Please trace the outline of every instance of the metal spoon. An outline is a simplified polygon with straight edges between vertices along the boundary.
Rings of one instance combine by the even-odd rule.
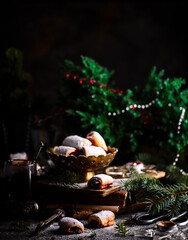
[[[33,163],[35,164],[41,151],[43,146],[44,146],[44,143],[41,141],[34,156],[34,158],[32,162]]]
[[[173,221],[177,223],[177,225],[182,226],[187,225],[188,221],[188,211],[186,211],[177,216],[170,219],[170,221]]]
[[[51,225],[57,220],[66,216],[66,214],[64,210],[62,209],[56,209],[51,217],[50,217],[44,221],[40,222],[37,226],[34,232],[34,235],[38,235],[39,233],[47,228]]]
[[[168,219],[168,215],[167,214],[161,215],[155,215],[153,216],[148,213],[141,215],[137,218],[137,220],[138,224],[143,225],[151,224],[159,220],[164,219],[162,220]]]

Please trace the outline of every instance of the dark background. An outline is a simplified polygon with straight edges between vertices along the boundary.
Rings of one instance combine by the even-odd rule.
[[[164,69],[167,77],[182,77],[187,79],[188,74],[187,61],[187,9],[185,1],[94,1],[39,1],[34,2],[28,0],[25,4],[21,1],[9,1],[5,4],[1,5],[1,56],[7,48],[12,47],[17,48],[23,52],[24,66],[24,70],[30,73],[33,77],[33,92],[34,96],[42,95],[47,97],[47,101],[53,105],[56,101],[56,90],[60,83],[59,65],[67,58],[80,64],[80,54],[93,58],[101,64],[109,69],[114,69],[115,73],[113,77],[117,84],[118,88],[125,90],[128,88],[133,88],[135,84],[142,85],[152,68],[155,64],[159,70]]]
[[[116,1],[43,1],[27,1],[27,2],[15,0],[16,1],[7,1],[0,5],[0,26],[1,32],[0,57],[1,61],[5,52],[9,47],[19,49],[23,54],[23,64],[24,70],[32,75],[33,79],[33,84],[32,91],[34,99],[43,98],[50,107],[46,108],[41,107],[40,110],[43,116],[50,113],[56,105],[57,97],[57,90],[61,83],[61,76],[59,70],[59,66],[66,59],[71,60],[78,64],[81,64],[80,54],[93,58],[101,65],[106,67],[110,70],[115,69],[114,79],[118,88],[122,90],[131,89],[136,85],[143,86],[146,78],[154,65],[160,70],[165,69],[165,77],[177,77],[188,78],[187,57],[188,30],[187,25],[187,10],[186,1],[138,1],[134,0]],[[25,132],[18,130],[15,137],[12,137],[13,147],[10,152],[21,151],[17,144],[26,140]],[[37,104],[40,106],[40,100]]]

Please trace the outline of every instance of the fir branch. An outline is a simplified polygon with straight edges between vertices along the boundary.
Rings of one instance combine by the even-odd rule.
[[[166,212],[170,216],[174,216],[180,213],[182,209],[188,207],[188,187],[184,184],[176,184],[164,186],[160,181],[154,178],[151,178],[153,179],[147,177],[142,174],[136,174],[128,180],[126,181],[122,181],[122,189],[129,191],[133,190],[136,191],[144,197],[145,199],[149,204],[146,209],[147,210],[152,214],[158,214],[162,212]]]
[[[130,217],[125,219],[123,219],[125,220],[120,222],[116,225],[116,229],[120,235],[126,236],[129,230],[130,229],[127,229],[128,226],[131,227],[137,224],[138,222],[138,216],[136,215],[132,216],[131,214]]]
[[[69,60],[65,60],[64,63],[65,61],[65,66],[63,65],[61,65],[61,69],[62,73],[64,69],[64,71],[67,71],[67,73],[71,72],[71,74],[80,75],[81,75],[82,71],[82,68],[79,66],[78,66],[73,62]]]
[[[182,184],[177,184],[179,185],[166,186],[161,189],[161,194],[160,194],[157,196],[153,195],[155,194],[155,189],[149,189],[151,196],[156,196],[149,199],[147,199],[150,203],[151,204],[147,207],[149,211],[153,214],[159,213],[162,211],[166,211],[170,216],[174,216],[180,213],[182,209],[182,204],[185,204],[188,192],[188,187]],[[184,198],[181,197],[184,196]],[[165,192],[164,190],[165,188]]]
[[[143,188],[144,189],[148,188],[148,189],[153,187],[151,186],[155,186],[156,190],[161,184],[160,181],[158,179],[154,178],[150,178],[145,175],[145,173],[139,173],[131,167],[128,170],[128,174],[130,175],[130,179],[126,180],[127,181],[122,180],[121,183],[121,187],[123,190],[132,191],[136,191]]]
[[[110,71],[108,71],[108,69],[99,65],[94,59],[86,57],[87,56],[81,56],[82,62],[85,68],[82,69],[82,73],[87,77],[95,80],[100,82],[101,83],[105,85],[108,85],[108,81],[110,77],[114,74],[114,70]]]
[[[116,229],[120,235],[126,236],[129,230],[128,231],[127,226],[124,222],[120,222],[116,225]]]
[[[130,217],[125,219],[124,222],[125,225],[132,226],[137,224],[138,220],[138,216],[136,215],[132,216],[131,214]]]
[[[182,183],[183,184],[188,185],[188,175],[186,175],[182,174],[182,173],[179,167],[172,165],[168,165],[166,168],[166,178],[169,183],[172,184]]]
[[[78,187],[78,184],[76,183],[80,182],[80,179],[77,173],[64,168],[60,165],[55,168],[51,168],[45,175],[40,178],[50,183],[52,183],[63,186],[69,189]]]

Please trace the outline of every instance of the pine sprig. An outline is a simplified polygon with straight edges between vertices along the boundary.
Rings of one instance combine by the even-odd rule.
[[[116,225],[116,229],[120,235],[125,236],[126,236],[129,230],[128,231],[127,226],[124,222],[120,222]]]
[[[82,69],[82,73],[87,77],[93,79],[101,84],[108,85],[109,78],[114,74],[114,70],[110,71],[108,71],[108,69],[99,65],[99,63],[98,63],[94,60],[85,56],[81,56],[82,62],[85,68]]]
[[[188,187],[182,184],[176,184],[178,185],[166,186],[157,190],[153,189],[148,189],[150,195],[155,197],[147,199],[150,204],[148,207],[148,209],[152,214],[156,214],[162,212],[162,211],[166,211],[170,216],[174,216],[180,213],[183,205],[186,207],[185,204],[187,200],[188,194]],[[153,195],[157,193],[157,195]],[[182,197],[183,195],[183,199]]]
[[[132,168],[129,168],[129,172],[130,178],[127,180],[126,181],[122,180],[121,183],[121,188],[124,190],[131,191],[136,191],[140,189],[145,189],[147,186],[148,190],[150,188],[152,188],[152,186],[155,186],[156,190],[161,184],[159,180],[155,178],[151,178],[147,177],[144,173],[139,173]]]
[[[166,168],[166,177],[167,181],[171,184],[181,183],[184,184],[188,186],[188,175],[186,175],[182,174],[180,168],[176,166],[172,165],[168,165]]]
[[[163,185],[160,181],[154,178],[150,178],[141,174],[137,174],[133,176],[128,180],[126,181],[122,181],[122,189],[129,191],[133,190],[134,191],[139,193],[149,204],[146,209],[147,210],[152,214],[157,214],[166,212],[169,216],[174,216],[180,213],[180,212],[188,207],[188,187],[184,184]]]

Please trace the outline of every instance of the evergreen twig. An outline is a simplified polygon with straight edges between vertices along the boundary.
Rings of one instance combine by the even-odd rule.
[[[137,192],[142,196],[146,199],[145,200],[149,203],[146,210],[147,210],[152,214],[158,214],[162,212],[166,212],[169,216],[174,216],[178,214],[183,210],[187,209],[188,205],[188,187],[184,184],[179,183],[179,184],[166,185],[166,186],[161,183],[158,179],[152,178],[152,179],[148,177],[143,174],[134,173],[134,175],[130,179],[126,181],[122,181],[122,189],[130,191],[131,190],[133,190]]]
[[[126,236],[126,235],[129,230],[128,231],[127,226],[124,222],[120,222],[116,225],[116,229],[120,235]]]

